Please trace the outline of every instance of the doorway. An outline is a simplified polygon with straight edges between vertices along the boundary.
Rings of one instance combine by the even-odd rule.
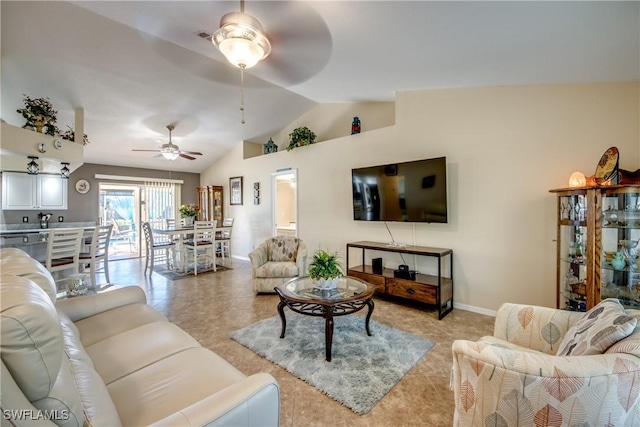
[[[140,235],[138,227],[140,216],[140,187],[136,185],[126,185],[99,183],[99,216],[101,225],[114,225],[110,240],[109,257],[112,260],[140,257]]]
[[[297,193],[297,169],[289,169],[278,171],[272,174],[272,222],[273,226],[272,233],[273,236],[284,235],[298,236],[298,224]]]

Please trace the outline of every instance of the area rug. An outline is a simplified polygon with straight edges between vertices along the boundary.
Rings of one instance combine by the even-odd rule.
[[[194,276],[193,271],[193,267],[188,268],[188,270],[183,272],[178,272],[167,269],[164,265],[160,266],[155,265],[154,268],[154,273],[157,273],[173,281],[182,279]],[[198,276],[206,274],[215,273],[212,269],[206,269],[204,265],[201,267],[199,266],[198,272]],[[218,264],[216,272],[221,272],[227,270],[231,268],[219,265]]]
[[[325,319],[287,312],[287,325],[285,339],[280,339],[281,321],[278,315],[230,333],[231,338],[313,386],[358,414],[366,414],[402,379],[433,346],[433,342],[374,321],[370,322],[372,337],[366,335],[364,318],[353,315],[335,317],[331,363],[325,360]]]

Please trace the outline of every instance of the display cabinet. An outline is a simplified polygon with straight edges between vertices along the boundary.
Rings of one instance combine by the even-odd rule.
[[[625,307],[640,307],[640,269],[638,258],[638,247],[640,239],[640,185],[632,185],[615,185],[596,187],[570,188],[551,190],[557,197],[557,307],[571,310],[582,311],[590,309],[603,299],[610,298],[618,298]]]
[[[198,198],[200,209],[201,209],[198,218],[200,220],[216,220],[221,227],[224,218],[223,211],[223,186],[202,186],[197,188],[198,192]]]

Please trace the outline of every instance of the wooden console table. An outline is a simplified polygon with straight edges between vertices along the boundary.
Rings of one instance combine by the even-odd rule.
[[[438,310],[438,319],[441,319],[453,310],[453,253],[451,249],[414,246],[394,246],[379,242],[365,241],[346,243],[346,261],[347,275],[362,279],[376,286],[376,292],[389,295],[417,301],[436,306]],[[394,277],[394,269],[384,268],[381,274],[374,273],[371,265],[365,265],[365,250],[400,253],[437,258],[438,270],[437,275],[417,274],[415,280]],[[350,268],[349,256],[350,248],[357,248],[362,249],[362,264]],[[449,264],[449,277],[443,277],[443,263],[448,258]]]

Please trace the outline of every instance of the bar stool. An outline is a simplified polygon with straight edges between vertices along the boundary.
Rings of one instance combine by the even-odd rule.
[[[82,242],[83,232],[83,228],[57,228],[49,231],[47,244],[45,266],[52,273],[66,270],[73,269],[73,274],[78,273],[79,269],[79,255]]]
[[[83,272],[85,265],[89,264],[90,268],[91,286],[97,286],[96,277],[96,272],[99,261],[103,263],[103,269],[105,276],[106,282],[110,283],[108,265],[108,251],[113,225],[96,226],[92,234],[90,248],[89,252],[80,252],[79,258],[81,269]]]

